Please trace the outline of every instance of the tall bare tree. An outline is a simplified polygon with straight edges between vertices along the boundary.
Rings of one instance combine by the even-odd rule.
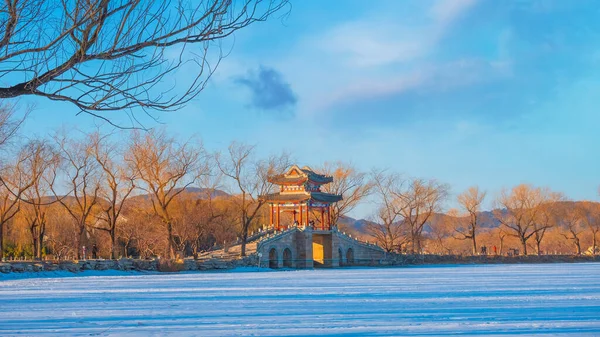
[[[0,170],[0,256],[4,256],[3,244],[4,238],[4,228],[9,221],[14,218],[21,209],[22,201],[26,192],[40,180],[44,172],[44,168],[30,165],[36,160],[36,153],[28,144],[21,148],[13,162],[5,164]]]
[[[582,251],[581,246],[581,236],[585,229],[585,211],[578,203],[563,203],[558,207],[559,217],[559,221],[562,228],[561,235],[567,240],[572,241],[577,255],[581,255]]]
[[[399,174],[383,171],[374,170],[371,175],[371,179],[373,186],[373,193],[377,207],[373,221],[368,222],[367,229],[371,236],[373,236],[377,243],[387,251],[391,252],[396,250],[401,251],[403,246],[408,240],[403,220],[400,214],[403,206],[399,203],[394,194],[397,191],[401,190],[404,182],[403,178]]]
[[[89,135],[92,147],[92,154],[99,166],[102,184],[100,195],[102,202],[98,204],[102,211],[99,217],[103,220],[102,224],[93,228],[107,232],[110,237],[110,255],[113,260],[117,257],[116,247],[116,241],[117,225],[126,201],[127,201],[135,188],[135,175],[131,167],[125,164],[123,152],[117,143],[110,140],[110,134],[104,135],[97,131]]]
[[[32,186],[23,193],[23,202],[25,209],[24,217],[31,235],[33,247],[33,253],[34,257],[41,259],[44,246],[44,239],[46,232],[46,227],[48,220],[48,212],[50,207],[56,200],[49,197],[51,185],[55,182],[56,178],[57,168],[60,164],[60,156],[50,144],[45,140],[34,140],[26,144],[25,148],[30,154],[24,164],[23,169],[32,174]]]
[[[233,191],[237,195],[236,206],[239,216],[241,244],[241,255],[246,256],[246,246],[249,230],[253,222],[260,213],[259,212],[266,201],[258,196],[266,195],[274,191],[274,185],[268,181],[268,177],[277,174],[281,172],[290,165],[290,160],[289,155],[285,153],[262,160],[255,158],[255,147],[241,143],[233,142],[228,148],[228,152],[224,155],[217,153],[216,158],[216,162],[218,167],[224,176],[230,179],[233,186]]]
[[[93,156],[93,142],[83,134],[82,139],[72,138],[68,138],[64,133],[55,135],[55,140],[59,148],[62,158],[62,162],[61,173],[64,178],[68,193],[64,194],[60,192],[60,187],[55,184],[51,184],[50,188],[56,199],[64,208],[71,217],[75,223],[77,228],[75,243],[76,258],[81,260],[83,246],[85,246],[87,241],[89,226],[96,222],[96,214],[98,210],[99,195],[101,188],[100,171],[97,163]]]
[[[551,198],[552,194],[548,189],[533,187],[526,184],[522,184],[513,188],[510,192],[505,190],[502,191],[496,202],[500,208],[494,211],[495,217],[499,220],[501,224],[507,228],[509,234],[519,239],[523,253],[527,256],[527,241],[538,232],[548,228],[542,225],[538,226],[539,215],[544,205],[552,202]]]
[[[323,186],[323,190],[328,193],[342,195],[343,199],[333,205],[331,216],[333,224],[337,224],[340,217],[345,215],[351,211],[372,192],[373,183],[368,179],[368,175],[364,172],[359,171],[356,167],[349,163],[340,162],[330,163],[326,163],[318,170],[323,174],[334,177],[332,182]]]
[[[164,0],[150,1],[128,0],[11,0],[0,3],[0,76],[3,84],[0,88],[0,98],[10,98],[25,95],[35,95],[74,104],[83,111],[98,116],[103,113],[138,107],[145,109],[176,109],[195,97],[203,88],[223,56],[220,41],[255,22],[263,21],[287,5],[287,0]],[[176,87],[174,77],[179,68],[192,76],[183,87]]]
[[[422,234],[424,227],[431,219],[435,212],[441,212],[442,204],[448,194],[449,186],[438,182],[435,180],[429,180],[414,178],[407,181],[400,190],[392,191],[393,195],[400,204],[400,214],[404,223],[406,224],[410,234],[411,253],[421,253]]]
[[[536,218],[533,224],[534,234],[533,238],[535,243],[536,253],[539,257],[542,253],[541,245],[548,230],[555,226],[557,219],[557,202],[563,199],[562,195],[555,193],[549,193],[549,199],[544,204],[540,205],[537,214]]]
[[[194,146],[191,142],[179,143],[174,139],[168,136],[164,131],[153,130],[146,133],[133,132],[126,156],[126,160],[138,179],[138,187],[147,193],[151,201],[155,214],[159,217],[166,228],[168,253],[171,259],[175,258],[175,240],[173,230],[173,216],[170,212],[173,200],[182,193],[197,180],[198,176],[205,174],[206,167],[203,163],[204,151],[201,146]]]
[[[468,219],[467,226],[459,225],[456,230],[460,236],[457,238],[465,240],[469,239],[472,243],[472,254],[477,255],[477,231],[479,224],[479,219],[478,217],[481,210],[481,206],[486,195],[486,191],[480,191],[478,186],[473,186],[458,196],[458,202],[463,209],[467,213]]]
[[[590,232],[592,241],[592,255],[597,255],[598,251],[598,235],[600,232],[600,204],[590,202],[586,203],[584,211],[584,223],[588,228]]]

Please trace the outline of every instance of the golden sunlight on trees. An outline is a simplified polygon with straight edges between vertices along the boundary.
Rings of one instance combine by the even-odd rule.
[[[86,257],[118,258],[123,257],[152,258],[162,256],[173,258],[179,255],[203,258],[208,251],[229,247],[236,242],[241,245],[230,251],[245,255],[251,232],[269,223],[262,197],[274,192],[277,188],[268,178],[286,171],[292,162],[288,153],[262,157],[255,146],[234,142],[223,152],[207,153],[200,142],[182,141],[162,130],[109,133],[57,132],[54,137],[28,139],[19,135],[20,119],[11,118],[9,127],[0,162],[0,247],[3,257],[11,259],[65,259],[82,258],[85,250]],[[501,192],[496,199],[495,210],[482,210],[486,194],[475,186],[457,195],[457,208],[443,213],[450,187],[433,179],[407,178],[396,172],[374,169],[366,175],[349,163],[323,163],[317,172],[333,176],[333,182],[324,192],[344,195],[344,199],[336,206],[334,219],[347,218],[345,231],[364,240],[369,235],[387,252],[407,254],[492,255],[550,254],[589,255],[598,254],[598,237],[600,233],[600,203],[589,201],[568,201],[562,194],[546,189],[523,184]],[[348,214],[362,202],[375,207],[369,220],[353,219]]]
[[[51,190],[57,200],[72,218],[77,228],[77,233],[75,234],[76,252],[77,259],[81,258],[83,253],[82,246],[88,246],[89,229],[96,221],[96,215],[98,211],[99,196],[102,185],[100,168],[93,156],[93,140],[83,135],[82,139],[73,139],[69,138],[64,134],[59,134],[54,137],[62,157],[62,172],[65,176],[66,184],[69,193],[65,195],[60,193],[60,187],[55,184],[50,185]]]
[[[323,186],[323,191],[331,194],[342,195],[342,200],[333,205],[331,215],[332,219],[332,223],[338,223],[339,218],[349,213],[372,192],[373,184],[369,179],[367,173],[358,171],[356,167],[351,164],[342,162],[330,163],[326,162],[318,171],[326,175],[334,177],[332,182]]]
[[[266,195],[274,192],[276,186],[268,181],[268,177],[282,172],[291,164],[289,155],[285,153],[264,159],[256,159],[254,146],[233,142],[230,145],[226,154],[217,153],[216,158],[216,162],[219,169],[222,174],[229,179],[232,186],[232,190],[236,195],[234,205],[237,209],[238,219],[240,226],[241,250],[241,255],[245,257],[246,251],[246,246],[249,230],[259,214],[259,212],[266,201],[258,197]]]
[[[50,206],[56,201],[48,197],[51,192],[51,187],[55,181],[57,169],[60,164],[60,156],[54,148],[46,140],[34,140],[26,144],[26,151],[31,154],[25,162],[24,170],[33,173],[31,187],[25,190],[23,194],[24,198],[21,204],[23,208],[22,215],[27,225],[31,237],[34,257],[41,259],[46,235],[46,227],[48,220],[48,213]]]
[[[486,195],[486,191],[480,191],[478,186],[473,186],[458,196],[458,202],[462,208],[467,214],[468,220],[465,227],[460,222],[456,228],[456,232],[460,235],[459,239],[467,240],[471,240],[472,244],[472,251],[473,255],[477,255],[477,231],[479,223],[479,219],[478,216],[481,211],[481,206]]]
[[[13,98],[28,94],[71,103],[85,112],[108,120],[106,113],[139,107],[147,113],[153,109],[177,109],[198,95],[227,51],[222,51],[220,41],[255,22],[264,21],[288,5],[286,0],[263,1],[259,0],[230,1],[226,0],[171,0],[148,1],[126,0],[80,0],[70,1],[48,0],[25,0],[21,1],[3,1],[0,6],[0,76],[3,80],[0,90],[0,98]],[[190,77],[187,81],[181,78],[177,86],[172,79],[178,70],[183,68]]]
[[[435,213],[440,212],[444,201],[447,196],[449,187],[434,180],[418,179],[419,178],[404,179],[399,174],[382,171],[373,171],[372,176],[374,192],[378,208],[373,222],[369,224],[370,231],[380,245],[389,251],[402,249],[406,244],[410,252],[414,254],[422,252],[423,231],[426,225],[430,223]]]
[[[541,231],[545,231],[551,227],[551,223],[540,223],[540,215],[544,207],[552,203],[557,201],[554,193],[544,188],[539,188],[524,184],[515,187],[510,191],[503,190],[497,200],[498,206],[501,207],[494,212],[500,223],[508,229],[508,234],[518,238],[520,243],[523,254],[527,255],[528,240]]]
[[[139,188],[148,193],[155,214],[159,216],[165,227],[167,232],[168,253],[171,258],[175,258],[175,238],[173,234],[173,216],[170,212],[175,198],[196,181],[199,176],[206,174],[206,155],[202,147],[194,146],[190,142],[180,144],[170,137],[163,131],[152,130],[146,133],[134,132],[130,142],[130,146],[127,152],[126,159],[132,172],[138,177]]]
[[[373,193],[377,207],[375,215],[372,220],[368,224],[368,229],[370,233],[375,239],[378,244],[388,252],[397,251],[401,251],[407,239],[400,213],[402,207],[394,195],[394,191],[400,190],[403,183],[402,177],[398,174],[385,171],[373,171],[372,174]]]
[[[442,184],[434,180],[430,180],[413,178],[407,181],[400,189],[393,191],[393,195],[399,204],[399,208],[403,223],[407,226],[410,241],[410,250],[413,254],[422,252],[423,229],[426,224],[428,224],[434,214],[441,212],[443,203],[447,197],[449,189],[448,185]]]
[[[96,229],[106,231],[110,237],[110,255],[112,259],[116,258],[117,254],[115,250],[116,246],[116,240],[117,226],[121,213],[126,202],[131,195],[135,188],[135,181],[136,177],[133,169],[125,164],[124,155],[124,149],[120,148],[118,144],[108,139],[109,135],[103,135],[98,131],[90,135],[92,155],[99,166],[101,179],[103,187],[100,192],[100,196],[103,200],[98,204],[101,211],[98,217],[103,222],[93,227]]]

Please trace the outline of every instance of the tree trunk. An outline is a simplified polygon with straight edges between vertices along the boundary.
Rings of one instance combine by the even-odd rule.
[[[576,249],[577,255],[581,255],[581,247],[579,238],[575,238],[574,242],[575,242]]]
[[[114,260],[116,259],[116,254],[115,250],[116,244],[115,246],[116,238],[116,233],[114,224],[112,228],[109,232],[110,236],[110,258]]]
[[[33,247],[33,257],[36,258],[38,257],[38,242],[37,238],[34,237],[33,242],[32,249]]]
[[[32,240],[33,255],[34,259],[36,257],[38,257],[37,248],[38,250],[37,235],[35,230],[35,226],[29,226],[29,229]]]
[[[504,238],[502,238],[504,237],[500,238],[499,251],[499,255],[502,256],[503,254],[503,244]]]
[[[540,241],[536,240],[536,245],[537,255],[540,256],[541,256],[541,239]]]
[[[2,221],[0,221],[0,259],[1,261],[4,257],[3,242],[3,232],[4,222]]]
[[[174,242],[173,237],[173,228],[171,220],[170,222],[169,220],[167,224],[168,234],[168,247],[171,260],[175,258]]]
[[[76,234],[75,250],[76,254],[76,259],[79,260],[81,259],[81,235],[79,232],[77,236]]]
[[[473,256],[477,255],[477,246],[476,239],[474,233],[473,234],[471,239],[472,239]]]
[[[596,255],[597,243],[596,233],[594,231],[593,236],[593,242],[592,246],[594,248],[592,248],[593,250],[592,255],[594,256]]]
[[[247,242],[249,223],[247,222],[245,222],[243,226],[242,234],[241,251],[240,255],[243,257],[246,256],[246,240]]]
[[[524,254],[521,254],[526,256],[528,254],[527,252],[527,248],[526,239],[522,236],[521,235],[520,239],[522,247],[523,253]]]
[[[38,255],[37,257],[41,260],[42,259],[43,247],[43,238],[45,234],[45,222],[41,223],[40,224],[39,229],[37,233],[38,236],[37,241],[38,247],[37,251]]]

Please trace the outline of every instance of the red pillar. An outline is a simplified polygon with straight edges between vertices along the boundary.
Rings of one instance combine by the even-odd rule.
[[[328,229],[326,225],[325,226],[324,212],[325,212],[324,208],[321,208],[321,225],[322,229]]]
[[[273,205],[271,204],[269,204],[270,215],[269,220],[269,226],[273,225]]]
[[[279,230],[280,226],[280,206],[281,205],[277,204],[276,211],[276,224],[275,226],[276,230]]]
[[[301,227],[303,224],[303,206],[301,202],[300,201],[299,208],[299,223]]]

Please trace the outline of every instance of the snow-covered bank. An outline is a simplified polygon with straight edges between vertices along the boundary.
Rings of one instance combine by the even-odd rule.
[[[37,336],[66,335],[189,336],[278,335],[378,335],[529,335],[534,334],[588,336],[600,336],[600,263],[580,264],[505,265],[411,268],[311,270],[276,272],[150,274],[48,278],[34,278],[0,281],[0,336],[33,335]]]

